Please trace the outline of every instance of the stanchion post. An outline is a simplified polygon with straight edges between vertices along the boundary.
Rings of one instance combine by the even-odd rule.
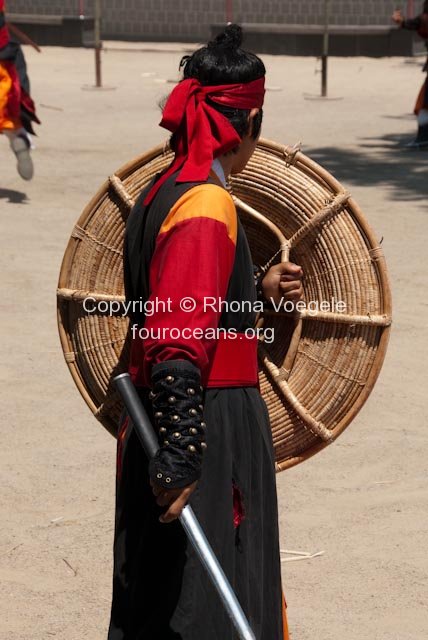
[[[322,68],[321,72],[322,80],[321,93],[322,97],[327,97],[328,91],[328,66],[329,44],[329,32],[330,10],[330,0],[324,0],[324,24],[323,45],[323,49],[321,61],[322,63]]]
[[[101,89],[102,85],[101,53],[102,46],[101,37],[101,0],[95,0],[95,58],[96,80],[96,87]]]
[[[226,0],[226,22],[228,23],[232,23],[233,21],[233,0]]]

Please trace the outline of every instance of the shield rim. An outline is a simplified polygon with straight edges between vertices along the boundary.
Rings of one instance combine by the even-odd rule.
[[[346,414],[331,431],[332,435],[331,441],[321,441],[312,445],[301,454],[276,463],[276,471],[280,472],[293,467],[312,457],[337,439],[349,425],[359,412],[371,394],[384,362],[391,331],[391,324],[383,327],[373,362],[363,389]],[[306,170],[322,179],[333,192],[339,193],[343,188],[339,181],[326,170],[295,147],[290,147],[261,137],[257,147],[274,151],[281,156],[288,156],[291,164],[303,166]],[[57,312],[57,319],[59,335],[64,357],[75,384],[92,413],[107,431],[115,436],[114,429],[98,415],[98,408],[87,389],[76,362],[67,359],[67,354],[74,350],[61,317],[61,302],[58,297]],[[136,170],[168,150],[168,142],[156,146],[123,165],[113,175],[123,181]],[[382,303],[382,313],[391,318],[392,308],[392,299],[386,262],[383,254],[376,260]],[[365,216],[354,199],[350,197],[347,204],[366,239],[368,248],[377,248],[379,244]],[[74,226],[84,226],[96,211],[101,199],[107,195],[112,182],[107,178],[83,210]],[[64,282],[69,266],[73,263],[73,259],[79,240],[71,235],[66,247],[61,265],[58,284],[58,290],[65,286]]]

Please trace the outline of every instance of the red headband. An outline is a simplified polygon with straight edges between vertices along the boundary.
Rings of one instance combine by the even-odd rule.
[[[146,197],[144,204],[149,204],[161,186],[173,173],[182,168],[178,177],[179,182],[191,182],[206,181],[214,158],[227,152],[239,144],[241,139],[227,118],[205,101],[208,96],[215,103],[238,109],[262,108],[265,90],[264,77],[248,83],[211,86],[202,86],[197,79],[187,79],[180,82],[171,93],[164,108],[161,126],[176,134],[175,144],[176,148],[175,158],[170,167],[155,184]]]

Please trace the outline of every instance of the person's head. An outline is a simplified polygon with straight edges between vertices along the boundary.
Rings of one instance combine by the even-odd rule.
[[[263,62],[255,55],[241,49],[242,31],[238,25],[229,25],[223,32],[207,45],[182,59],[180,66],[183,70],[183,78],[176,86],[163,104],[161,126],[173,134],[170,141],[174,156],[170,166],[153,185],[143,203],[148,206],[167,179],[177,172],[176,182],[203,182],[207,180],[214,158],[219,158],[227,175],[242,171],[255,149],[261,128],[263,103],[265,92],[265,68]]]
[[[195,51],[192,55],[184,56],[181,61],[180,66],[183,70],[183,79],[195,78],[204,86],[210,86],[247,83],[265,77],[266,70],[262,60],[256,55],[241,48],[242,42],[242,28],[235,24],[230,24],[213,40],[203,47]],[[263,109],[238,109],[222,105],[207,98],[207,103],[227,118],[240,137],[242,142],[233,152],[233,157],[232,173],[237,173],[243,169],[254,151],[258,139],[260,135],[263,115]]]

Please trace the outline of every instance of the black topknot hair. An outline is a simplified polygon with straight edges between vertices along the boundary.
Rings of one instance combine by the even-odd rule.
[[[242,29],[238,24],[228,24],[224,30],[206,45],[195,51],[192,55],[184,56],[181,61],[180,66],[183,70],[183,78],[196,78],[204,85],[229,84],[252,81],[263,77],[266,72],[265,67],[261,59],[254,54],[246,51],[241,48],[243,36]]]
[[[231,49],[237,49],[241,47],[243,39],[243,33],[242,29],[239,25],[235,24],[228,24],[224,31],[217,35],[213,40],[208,43],[208,48],[221,47]]]

